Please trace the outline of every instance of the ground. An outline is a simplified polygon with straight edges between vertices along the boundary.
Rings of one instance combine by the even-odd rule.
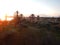
[[[59,45],[60,43],[60,32],[59,34],[57,30],[57,32],[54,30],[48,30],[48,29],[43,27],[39,28],[38,28],[35,26],[27,25],[26,27],[24,26],[20,26],[20,29],[19,27],[15,27],[10,24],[11,25],[8,25],[4,27],[1,27],[5,30],[0,31],[0,45]]]

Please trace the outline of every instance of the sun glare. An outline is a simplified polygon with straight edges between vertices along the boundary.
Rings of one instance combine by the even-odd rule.
[[[0,17],[1,20],[5,20],[5,18],[1,16]]]
[[[2,20],[5,20],[5,14],[7,13],[8,14],[8,16],[13,16],[13,15],[15,11],[18,10],[19,12],[24,14],[24,16],[28,16],[33,13],[36,15],[36,14],[47,14],[48,15],[52,13],[55,11],[52,8],[48,7],[46,4],[43,3],[37,3],[37,2],[34,2],[31,0],[31,1],[28,1],[28,0],[9,0],[10,1],[6,0],[7,2],[6,3],[3,0],[2,1],[0,1],[0,4],[1,6],[0,6],[0,17]],[[11,20],[12,18],[7,18],[8,20]],[[29,15],[26,15],[26,14],[29,14]],[[51,14],[50,16],[52,16]],[[4,4],[3,3],[4,3]],[[2,4],[2,5],[1,4]]]
[[[1,15],[0,16],[0,20],[4,21],[5,20],[9,21],[13,19],[11,16],[10,18],[8,17],[6,19],[6,15]],[[7,15],[7,17],[8,16],[10,15]]]

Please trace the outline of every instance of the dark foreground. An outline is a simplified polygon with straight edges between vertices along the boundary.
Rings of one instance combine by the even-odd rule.
[[[24,28],[19,28],[17,31],[16,29],[12,31],[13,30],[7,31],[1,31],[0,34],[0,45],[60,45],[60,41],[59,43],[60,39],[60,38],[58,39],[56,35],[56,32],[54,31],[49,31],[45,28],[37,29],[39,28],[31,27],[22,27]]]
[[[0,21],[0,45],[60,45],[60,18],[56,18],[58,19],[51,17],[53,18],[43,18],[42,16],[42,18],[38,16],[37,17],[33,16],[35,15],[33,14],[32,13],[30,17],[26,17],[26,19],[23,15],[23,14],[18,15],[18,11],[16,11],[16,16],[14,16],[14,19],[10,21],[4,20],[6,21]],[[42,20],[41,21],[41,19],[42,19]],[[47,19],[48,19],[48,20],[47,21]]]

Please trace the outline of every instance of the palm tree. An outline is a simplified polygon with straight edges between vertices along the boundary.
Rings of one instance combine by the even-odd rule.
[[[30,19],[32,20],[30,20],[33,24],[35,21],[35,15],[33,14],[31,14]]]
[[[19,17],[20,18],[19,21],[22,22],[23,18],[23,14],[20,14]]]
[[[15,26],[19,24],[19,14],[18,16],[19,12],[20,11],[16,11],[15,14],[14,20]]]
[[[37,16],[37,20],[39,21],[40,20],[40,16],[38,14]]]
[[[23,14],[19,14],[21,15],[18,17],[23,18]]]
[[[36,18],[35,17],[35,15],[33,14],[31,14],[32,19]]]

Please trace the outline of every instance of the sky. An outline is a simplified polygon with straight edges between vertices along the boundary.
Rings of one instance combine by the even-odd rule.
[[[45,16],[45,17],[48,16],[60,16],[60,0],[0,0],[0,18],[4,17],[7,13],[8,16],[13,16],[14,12],[17,10],[21,13],[25,14],[23,15],[25,16],[29,16],[32,12],[33,13],[36,15]],[[28,14],[29,14],[29,15],[28,15]]]

